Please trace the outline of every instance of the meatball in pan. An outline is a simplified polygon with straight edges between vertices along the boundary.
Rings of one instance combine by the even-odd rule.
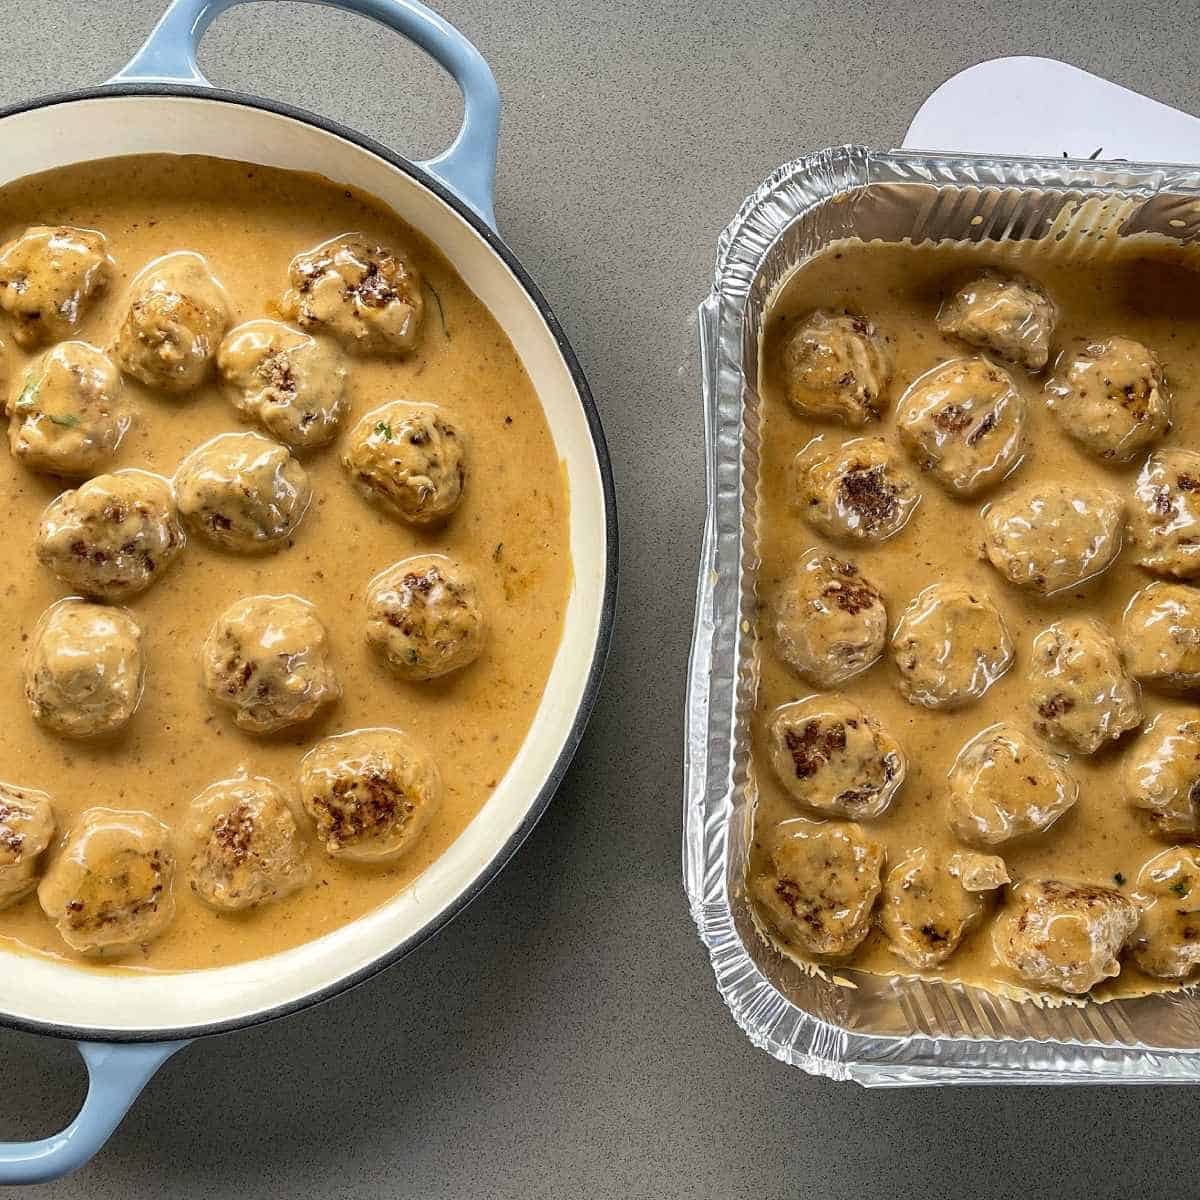
[[[324,739],[306,754],[300,765],[300,801],[315,827],[318,843],[331,858],[366,863],[385,863],[399,858],[416,844],[441,804],[442,786],[435,760],[407,734],[391,728],[371,728]]]
[[[38,887],[39,904],[69,948],[85,956],[110,957],[126,954],[162,935],[175,914],[174,881],[176,857],[168,827],[146,813],[93,808],[80,816]]]
[[[486,635],[486,625],[475,578],[466,568],[442,555],[422,555],[405,560],[387,569],[373,580],[366,591],[367,641],[380,651],[393,671],[404,680],[421,681],[442,677],[471,665],[481,653]]]
[[[134,468],[92,478],[77,489],[60,494],[45,511],[36,537],[37,559],[61,579],[84,595],[107,601],[122,601],[143,591],[160,578],[184,547],[185,537],[170,484],[159,476]]]
[[[187,876],[192,892],[216,910],[238,911],[259,907],[290,895],[309,883],[311,875],[306,859],[304,842],[291,806],[281,789],[268,779],[243,775],[211,784],[192,801],[186,822],[191,855],[187,860]]]
[[[107,239],[97,231],[66,226],[33,226],[0,247],[0,308],[11,317],[14,337],[20,347],[29,350],[74,336],[96,298],[110,285],[115,265],[107,250]]]

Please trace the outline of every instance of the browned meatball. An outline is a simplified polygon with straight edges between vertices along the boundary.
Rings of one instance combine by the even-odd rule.
[[[962,286],[944,302],[937,316],[937,325],[942,332],[1034,371],[1044,368],[1049,358],[1049,347],[1056,320],[1056,307],[1040,286],[1030,280],[993,271],[986,271]]]
[[[995,846],[1045,831],[1078,801],[1079,787],[1059,756],[1050,754],[1014,725],[1003,723],[991,726],[972,738],[959,752],[949,774],[949,823],[957,836],[968,843]]]
[[[1200,590],[1187,585],[1155,581],[1135,594],[1124,612],[1122,624],[1122,641],[1130,671],[1135,677],[1163,689],[1174,691],[1189,691],[1200,689]]]
[[[887,635],[887,611],[881,594],[852,562],[815,552],[807,555],[785,586],[776,607],[775,633],[780,656],[799,674],[819,688],[835,687],[870,667],[882,655]]]
[[[906,763],[899,744],[880,725],[878,721],[849,700],[835,697],[819,697],[784,705],[775,711],[768,724],[769,757],[778,778],[792,799],[820,813],[862,819],[880,816],[889,806],[905,777]]]
[[[1083,754],[1092,754],[1142,723],[1142,706],[1137,686],[1126,672],[1117,643],[1101,622],[1090,618],[1063,620],[1043,631],[1035,639],[1028,674],[1028,685],[1035,732]]]
[[[401,857],[418,841],[441,802],[442,786],[434,760],[406,734],[391,728],[373,728],[328,738],[317,744],[302,760],[299,780],[301,803],[315,825],[318,841],[330,857],[378,864]]]
[[[1200,452],[1174,448],[1158,451],[1149,458],[1138,477],[1129,522],[1136,560],[1149,571],[1163,576],[1190,579],[1200,576]]]
[[[1145,812],[1151,831],[1164,839],[1200,837],[1200,720],[1190,714],[1159,713],[1122,762],[1122,787],[1128,802],[1135,808]]]
[[[352,353],[363,355],[407,355],[415,347],[424,312],[421,275],[407,257],[395,250],[372,243],[357,233],[333,239],[293,259],[289,271],[290,288],[284,295],[281,306],[284,315],[306,329],[330,334]]]
[[[830,538],[843,541],[880,542],[897,534],[912,516],[922,496],[889,445],[880,438],[858,438],[837,446],[818,437],[800,452],[795,463],[796,502],[800,512],[813,527]]]
[[[957,708],[977,700],[1010,668],[1014,654],[1014,644],[999,609],[986,593],[961,582],[951,581],[931,585],[918,594],[901,615],[892,638],[892,654],[899,673],[897,686],[910,703],[930,708]]]
[[[188,834],[192,848],[187,871],[192,892],[218,910],[238,911],[263,905],[290,895],[307,884],[310,878],[303,842],[294,814],[283,792],[267,778],[242,776],[215,782],[199,794],[192,803],[188,819]]]
[[[339,681],[331,663],[326,629],[312,605],[298,597],[265,595],[242,598],[226,609],[214,623],[201,650],[205,686],[214,700],[233,710],[235,723],[245,731],[258,734],[270,733],[311,719],[324,705],[335,702],[342,694]]]
[[[227,334],[218,351],[217,363],[227,391],[240,414],[259,423],[271,436],[300,451],[328,443],[336,434],[346,408],[343,393],[346,372],[341,355],[332,345],[273,320],[259,319],[238,326]]]
[[[174,478],[179,510],[191,528],[216,546],[237,553],[261,553],[280,549],[294,533],[310,505],[312,490],[306,470],[286,447],[256,433],[222,434],[192,451],[181,463]]]
[[[1192,845],[1169,848],[1155,855],[1141,868],[1136,881],[1133,897],[1140,910],[1140,923],[1133,944],[1133,959],[1138,967],[1149,974],[1165,979],[1184,979],[1200,962],[1200,847]]]
[[[1118,463],[1127,462],[1165,435],[1171,425],[1171,405],[1162,368],[1157,356],[1143,344],[1128,338],[1115,336],[1098,343],[1087,344],[1074,353],[1066,352],[1060,357],[1054,377],[1046,384],[1046,403],[1065,432],[1096,457]]]
[[[14,457],[32,470],[70,477],[87,477],[111,462],[132,418],[123,399],[120,376],[108,356],[88,343],[73,341],[56,345],[32,363],[22,376],[20,390],[9,403],[9,444]]]
[[[841,422],[850,426],[861,426],[881,417],[893,368],[884,340],[872,323],[859,315],[816,310],[795,325],[783,341],[781,359],[782,373],[787,397],[799,413],[810,417]]]
[[[1080,584],[1104,571],[1114,561],[1121,548],[1125,505],[1120,496],[1105,489],[1086,485],[1037,481],[1020,487],[992,504],[985,515],[985,552],[992,565],[1010,582],[1045,596]]]
[[[86,955],[114,956],[126,953],[160,936],[173,919],[175,908],[173,885],[176,862],[168,828],[146,813],[93,808],[82,814],[39,886],[38,895],[41,907],[69,948]]]
[[[892,869],[884,880],[879,921],[893,952],[913,967],[925,971],[947,960],[955,952],[965,934],[978,924],[985,910],[982,894],[997,889],[1009,881],[1004,861],[996,856],[960,851],[943,857],[923,848],[916,850]]]
[[[391,668],[402,678],[417,681],[439,678],[472,664],[482,651],[486,628],[475,578],[466,568],[441,555],[426,555],[409,558],[387,569],[372,581],[367,592],[367,640],[382,652]]]
[[[123,729],[132,717],[141,698],[143,679],[142,630],[135,618],[121,609],[69,598],[52,606],[39,621],[28,647],[25,664],[25,693],[32,715],[40,724],[66,737],[85,738],[112,735]]]
[[[0,307],[12,317],[15,341],[26,350],[69,337],[76,332],[94,298],[108,286],[115,268],[104,235],[93,230],[61,226],[32,226],[0,248]]]
[[[960,358],[941,364],[912,383],[898,407],[898,431],[901,442],[920,467],[934,475],[945,488],[958,495],[973,496],[995,485],[1017,468],[1025,451],[1027,412],[1024,398],[1007,372],[984,358]]]
[[[232,319],[229,302],[224,290],[200,255],[182,250],[155,260],[133,280],[129,306],[116,338],[116,357],[123,371],[149,387],[175,394],[190,392],[208,379],[221,340]]]
[[[404,521],[419,526],[441,523],[459,507],[466,480],[467,439],[459,423],[446,412],[431,407],[418,408],[403,402],[394,402],[365,415],[350,432],[342,458],[343,465],[367,496],[380,501]]]
[[[814,823],[804,820],[784,821],[768,834],[770,849],[769,869],[751,880],[750,888],[760,915],[786,945],[803,956],[819,958],[841,958],[853,952],[869,933],[872,911],[881,889],[881,873],[884,862],[884,848],[854,824]]]
[[[23,898],[35,888],[44,853],[53,838],[56,826],[55,817],[50,797],[41,791],[0,783],[0,910]]]
[[[145,590],[165,572],[184,546],[185,538],[169,483],[158,476],[143,471],[130,469],[97,477],[55,498],[43,516],[37,538],[37,558],[59,577],[84,594],[111,601],[123,600]]]
[[[993,944],[997,960],[1029,984],[1079,995],[1120,972],[1119,955],[1138,927],[1138,910],[1132,901],[1116,890],[1091,884],[1049,880],[1030,880],[1014,888],[993,927]]]

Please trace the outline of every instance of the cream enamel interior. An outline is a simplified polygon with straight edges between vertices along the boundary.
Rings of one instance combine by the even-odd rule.
[[[542,316],[515,276],[469,223],[406,174],[365,149],[297,119],[221,100],[147,95],[71,101],[9,116],[4,123],[6,154],[0,183],[79,160],[85,128],[87,160],[142,153],[200,154],[319,173],[375,195],[436,244],[472,290],[493,313],[518,352],[542,402],[569,488],[573,580],[559,650],[529,737],[489,801],[454,844],[403,894],[357,921],[304,946],[252,962],[203,972],[204,987],[197,986],[196,974],[116,975],[20,955],[0,954],[0,1010],[19,1020],[70,1027],[148,1033],[249,1019],[264,1011],[293,1004],[358,972],[437,920],[480,876],[521,825],[546,782],[573,727],[602,627],[607,541],[604,489],[590,430],[568,367]]]

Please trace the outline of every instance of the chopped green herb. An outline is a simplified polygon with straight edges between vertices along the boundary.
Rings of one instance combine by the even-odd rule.
[[[48,419],[55,425],[65,428],[73,428],[79,425],[80,421],[79,417],[73,414],[65,414],[61,415],[47,414]]]
[[[1123,886],[1126,882],[1126,877],[1119,871],[1113,875],[1114,882],[1119,886]]]
[[[27,411],[34,407],[34,399],[37,389],[37,382],[31,373],[27,371],[23,388],[14,406],[16,411]]]
[[[419,662],[419,656],[417,651],[410,647],[407,652],[407,659],[410,664],[415,664]]]
[[[427,279],[425,285],[433,297],[437,306],[441,323],[445,337],[449,340],[450,336],[447,325],[440,294]]]
[[[493,561],[499,561],[503,548],[503,542],[497,544],[492,554]]]
[[[392,430],[390,425],[385,422],[381,421],[375,425],[375,433],[389,440],[392,438]]]
[[[1188,885],[1186,880],[1181,879],[1172,884],[1170,890],[1177,895],[1182,897],[1188,892]]]

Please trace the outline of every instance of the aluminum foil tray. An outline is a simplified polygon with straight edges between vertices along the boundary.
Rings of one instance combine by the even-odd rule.
[[[719,989],[735,1018],[756,1045],[811,1073],[875,1086],[952,1083],[1200,1082],[1200,995],[1196,990],[1129,1000],[1048,1007],[1006,999],[971,986],[875,976],[851,969],[809,973],[771,948],[754,929],[744,884],[754,798],[749,766],[749,719],[755,700],[755,511],[759,428],[758,349],[766,305],[782,282],[815,252],[843,237],[919,242],[1030,239],[1043,242],[1046,257],[1103,260],[1124,237],[1155,235],[1188,244],[1200,242],[1200,168],[1088,161],[933,155],[845,146],[806,156],[778,170],[745,203],[719,240],[713,292],[698,310],[706,433],[708,501],[689,676],[685,761],[684,876],[692,913],[712,960]]]

